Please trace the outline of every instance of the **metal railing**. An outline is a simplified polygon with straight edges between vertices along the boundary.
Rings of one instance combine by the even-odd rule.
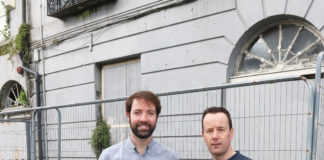
[[[313,151],[312,156],[314,160],[319,160],[324,159],[324,84],[322,78],[322,68],[324,52],[320,52],[318,56],[317,61],[316,73],[315,80],[315,87],[314,85],[315,91],[314,114],[313,125]]]
[[[303,157],[302,159],[309,159],[309,148],[311,145],[307,137],[312,137],[312,131],[308,124],[311,124],[313,120],[309,110],[311,109],[309,101],[310,97],[307,81],[304,77],[297,76],[263,81],[221,85],[213,87],[172,92],[157,94],[160,97],[163,108],[154,134],[154,139],[160,142],[176,151],[181,159],[207,159],[211,157],[201,137],[201,112],[206,108],[210,106],[220,106],[224,105],[230,111],[232,115],[235,134],[233,144],[234,148],[255,159],[272,159],[271,154],[278,159],[293,159],[294,156]],[[124,109],[124,102],[126,97],[122,98],[105,100],[100,100],[89,102],[55,106],[47,106],[14,111],[1,112],[0,114],[13,114],[31,112],[34,116],[36,112],[48,110],[48,129],[47,133],[49,149],[47,155],[51,158],[80,158],[84,157],[88,159],[95,158],[89,146],[91,132],[95,127],[95,116],[94,108],[100,105],[103,109],[103,114],[105,119],[111,127],[110,131],[112,138],[111,140],[113,144],[117,143],[127,138],[130,132]],[[36,158],[34,146],[37,140],[33,139],[31,143],[32,159]],[[55,110],[60,110],[62,113],[62,118],[56,116]],[[35,119],[32,115],[32,124],[35,124]],[[62,126],[62,136],[60,136],[60,126]],[[33,125],[33,134],[37,130]],[[296,103],[291,100],[298,100]],[[59,122],[60,118],[63,122]]]
[[[323,160],[324,144],[324,134],[323,79],[318,77],[322,71],[318,71],[315,83],[301,76],[297,76],[242,83],[218,85],[219,86],[157,94],[162,102],[162,111],[158,119],[158,123],[153,136],[155,140],[176,151],[181,159],[209,159],[210,155],[201,136],[201,112],[209,106],[225,106],[232,114],[234,133],[233,148],[254,159],[262,159],[266,160],[277,159]],[[45,112],[48,121],[45,133],[48,138],[46,156],[50,159],[55,158],[59,159],[70,158],[96,159],[89,144],[92,131],[95,127],[96,121],[96,108],[100,107],[105,120],[110,126],[111,142],[115,144],[127,138],[130,132],[129,125],[125,115],[124,104],[126,97],[114,99],[99,100],[88,102],[63,105],[46,106],[1,112],[0,115],[10,115],[30,112],[32,116],[32,139],[37,129],[34,125],[37,120],[33,115],[37,112]],[[34,138],[28,145],[32,159],[37,159],[35,144],[38,139]]]
[[[88,7],[92,5],[97,5],[95,4],[101,3],[106,1],[108,0],[47,0],[47,13],[49,16],[58,17],[63,17],[67,15],[82,11],[81,9],[83,8],[83,9]]]

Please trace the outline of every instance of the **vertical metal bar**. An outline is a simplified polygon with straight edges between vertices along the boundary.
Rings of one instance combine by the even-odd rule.
[[[58,138],[57,140],[58,144],[57,159],[60,160],[61,158],[61,113],[59,109],[57,107],[56,111],[57,109],[58,117],[58,123],[57,121],[58,128],[58,132],[57,130],[58,134]]]
[[[312,84],[306,79],[304,79],[304,83],[305,81],[309,89],[309,98],[308,113],[307,128],[306,151],[306,160],[312,160],[312,155],[313,149],[312,147],[313,143],[312,139],[313,133],[313,126],[314,128],[313,120],[314,116],[313,118],[314,109],[313,111],[314,101],[314,88]]]
[[[37,114],[36,115],[37,111],[36,109],[34,112],[33,110],[32,117],[32,128],[31,143],[31,153],[32,157],[31,158],[32,160],[36,160],[35,151],[36,153],[35,142],[35,117]]]
[[[35,80],[36,96],[36,103],[37,107],[40,107],[40,91],[39,78],[39,74],[36,72],[24,66],[21,66],[25,71],[34,75],[35,76]],[[38,125],[37,130],[38,128],[38,145],[39,159],[42,160],[43,156],[42,141],[42,131],[41,127],[42,129],[41,122],[41,115],[42,111],[38,112],[37,117],[37,121]]]
[[[30,121],[26,121],[25,123],[26,129],[26,136],[27,150],[27,160],[30,160],[31,158],[31,152],[30,154],[31,149],[30,144],[31,146],[30,140],[30,136],[31,136],[30,132],[31,130],[30,125]]]
[[[314,111],[313,126],[313,142],[312,147],[313,151],[312,154],[313,160],[316,160],[317,142],[317,135],[318,129],[317,122],[318,124],[319,106],[319,100],[320,96],[319,93],[319,89],[321,78],[321,69],[323,60],[323,56],[324,52],[320,52],[317,59],[316,71],[315,78],[315,87],[314,85],[315,93]]]
[[[221,106],[226,108],[226,90],[227,89],[223,88],[221,90]]]

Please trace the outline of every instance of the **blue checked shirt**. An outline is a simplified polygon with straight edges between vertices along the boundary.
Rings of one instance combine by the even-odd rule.
[[[127,139],[104,150],[103,151],[98,159],[101,160],[178,160],[178,158],[175,152],[157,142],[155,142],[152,138],[152,140],[146,149],[143,155],[140,155],[130,138]]]

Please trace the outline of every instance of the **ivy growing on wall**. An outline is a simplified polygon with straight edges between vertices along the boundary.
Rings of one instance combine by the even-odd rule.
[[[29,57],[28,40],[30,32],[30,25],[25,23],[19,27],[19,32],[16,37],[15,40],[15,47],[19,53],[23,53],[24,54],[23,59],[24,62],[28,63],[29,61]]]
[[[92,9],[88,9],[83,11],[78,14],[78,17],[84,20],[94,13],[97,12],[97,8],[90,8]]]
[[[6,8],[6,23],[9,27],[10,21],[10,10]]]
[[[3,29],[1,30],[0,31],[1,36],[6,40],[8,40],[10,37],[10,33],[8,25],[5,25]]]
[[[0,30],[0,35],[6,40],[8,40],[10,37],[10,32],[9,28],[10,24],[10,10],[6,8],[5,14],[6,16],[6,24],[2,30]],[[0,4],[4,6],[4,1],[1,0],[0,2],[2,3]]]
[[[0,55],[10,54],[11,55],[10,58],[13,54],[14,52],[15,54],[15,49],[13,45],[13,41],[9,41],[7,44],[0,46]]]

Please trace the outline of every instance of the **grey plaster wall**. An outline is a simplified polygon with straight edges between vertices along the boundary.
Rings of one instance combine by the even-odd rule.
[[[32,24],[31,37],[32,42],[31,49],[38,48],[41,40],[41,24],[43,28],[43,39],[46,46],[42,52],[44,59],[38,63],[37,70],[45,76],[46,105],[53,105],[88,101],[96,99],[100,84],[109,83],[98,74],[98,65],[102,66],[128,60],[133,57],[140,57],[140,83],[141,89],[147,89],[156,92],[163,92],[214,86],[227,82],[226,74],[230,56],[234,48],[243,34],[256,23],[268,17],[287,14],[301,17],[310,22],[323,33],[324,20],[322,11],[324,0],[291,0],[287,1],[259,0],[201,0],[193,1],[157,11],[152,9],[167,5],[166,1],[145,0],[141,1],[118,0],[114,3],[100,7],[97,12],[84,20],[73,17],[68,17],[64,19],[58,19],[46,16],[46,10],[44,0],[41,9],[39,1],[29,1],[30,8],[29,20]],[[80,112],[66,111],[62,120],[67,122],[92,121],[92,128],[96,118],[95,107],[85,107]],[[67,139],[62,143],[70,146],[62,149],[67,152],[71,148],[77,147],[82,144],[88,150],[90,145],[84,142],[89,138],[89,133],[87,138],[81,138],[69,143]],[[151,13],[140,17],[128,19],[115,24],[111,24],[115,16],[124,15],[119,18],[131,17],[151,9]],[[48,123],[55,123],[54,113],[47,112]],[[62,135],[76,135],[79,131],[71,131],[65,130]],[[95,157],[90,151],[85,155],[66,155],[67,157],[80,156]],[[48,146],[51,148],[54,142],[49,142]],[[175,0],[169,3],[183,1]],[[48,155],[53,155],[51,150]],[[48,135],[52,134],[50,129]],[[142,6],[151,6],[146,8]],[[79,116],[84,114],[88,116]],[[92,47],[91,51],[88,46]]]

